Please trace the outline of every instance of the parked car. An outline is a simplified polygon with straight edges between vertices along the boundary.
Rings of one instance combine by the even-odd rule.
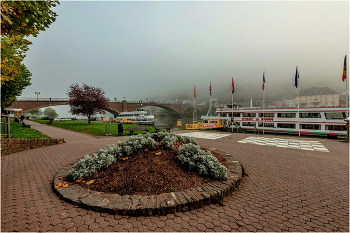
[[[49,120],[49,117],[42,117],[41,120]]]
[[[71,121],[71,119],[67,118],[56,118],[55,121]]]

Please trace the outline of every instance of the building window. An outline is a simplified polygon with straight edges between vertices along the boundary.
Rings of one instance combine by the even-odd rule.
[[[334,105],[334,102],[331,102],[332,105]]]
[[[296,117],[296,113],[277,113],[277,117],[280,118],[295,118]]]
[[[317,101],[317,98],[315,98],[314,101]]]
[[[321,114],[319,113],[299,113],[299,117],[302,118],[321,118]]]
[[[243,117],[256,117],[256,113],[243,113]]]
[[[313,125],[315,124],[301,124],[300,127],[300,129],[304,129],[315,130],[319,130],[321,129],[321,125],[317,124]]]
[[[268,127],[273,128],[274,127],[274,123],[264,123],[264,127]],[[258,125],[259,127],[263,127],[263,123],[259,123]]]
[[[326,125],[325,128],[326,130],[339,131],[345,131],[347,130],[345,125]]]
[[[240,113],[233,113],[233,117],[240,117]],[[228,117],[232,117],[232,113],[230,113],[229,112]]]
[[[291,129],[296,128],[296,125],[294,124],[290,124],[278,123],[277,126],[279,128],[293,128]]]
[[[242,122],[242,126],[251,126],[252,127],[256,125],[256,123],[254,122]]]
[[[274,117],[274,113],[264,113],[264,117]],[[263,113],[259,113],[259,117],[263,117]]]

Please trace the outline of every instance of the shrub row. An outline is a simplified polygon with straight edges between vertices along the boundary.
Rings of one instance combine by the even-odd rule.
[[[113,145],[109,146],[105,149],[102,149],[92,155],[86,155],[80,160],[72,166],[72,169],[68,173],[65,180],[70,181],[74,181],[83,177],[87,178],[95,174],[100,170],[108,167],[123,157],[130,157],[132,154],[143,151],[147,148],[150,150],[155,150],[159,148],[166,150],[172,150],[177,142],[184,145],[179,147],[179,153],[177,157],[184,166],[191,170],[194,170],[200,174],[206,175],[218,179],[226,179],[226,169],[210,152],[206,152],[200,149],[195,139],[185,136],[178,135],[173,133],[159,132],[160,133],[146,134],[141,134],[129,137],[125,142],[118,142],[117,146]]]

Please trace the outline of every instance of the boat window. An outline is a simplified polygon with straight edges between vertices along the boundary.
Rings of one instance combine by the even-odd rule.
[[[347,130],[345,125],[326,125],[325,128],[326,130],[339,131],[345,131]]]
[[[254,126],[257,124],[254,122],[242,122],[242,126]]]
[[[296,113],[277,113],[277,117],[280,118],[295,118],[296,117]]]
[[[321,129],[321,125],[317,124],[301,124],[300,127],[300,129],[304,129],[315,130],[319,130]]]
[[[274,127],[274,123],[264,123],[264,127],[269,127],[273,128]],[[263,127],[263,123],[259,123],[259,125],[258,123],[259,127]]]
[[[294,124],[290,124],[278,123],[277,126],[277,128],[296,128],[296,125]]]
[[[326,119],[342,119],[346,118],[345,115],[346,117],[346,113],[344,112],[325,112],[325,115]]]
[[[264,117],[274,117],[274,113],[264,113]],[[263,113],[259,113],[259,117],[263,117]]]
[[[233,117],[240,117],[240,113],[233,113]],[[232,117],[232,113],[230,113],[229,112],[228,117]]]
[[[302,118],[321,118],[321,114],[319,113],[299,113],[299,117]]]
[[[256,113],[243,113],[243,117],[256,117]]]

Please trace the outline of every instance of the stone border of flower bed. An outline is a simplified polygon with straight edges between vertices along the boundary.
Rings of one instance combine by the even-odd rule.
[[[239,184],[242,179],[243,172],[241,164],[237,161],[233,161],[233,156],[213,149],[212,150],[223,155],[227,160],[228,167],[227,172],[227,180],[223,181],[216,181],[202,185],[202,186],[185,190],[180,192],[172,192],[159,195],[146,196],[110,194],[91,190],[82,187],[77,184],[70,185],[64,188],[60,187],[56,189],[54,186],[61,182],[60,177],[65,177],[68,172],[74,163],[67,165],[58,172],[54,178],[53,187],[54,192],[61,198],[66,201],[84,208],[91,209],[96,211],[122,215],[137,216],[141,216],[164,215],[176,212],[183,212],[193,210],[212,203],[217,203],[218,201],[232,193]]]

